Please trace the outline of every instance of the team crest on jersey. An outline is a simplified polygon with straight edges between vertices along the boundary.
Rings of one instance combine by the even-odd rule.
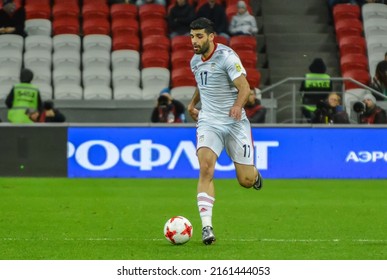
[[[215,63],[211,63],[211,71],[214,71],[215,69]]]
[[[241,68],[242,69],[240,64],[239,63],[235,63],[235,67],[237,72],[241,72]]]

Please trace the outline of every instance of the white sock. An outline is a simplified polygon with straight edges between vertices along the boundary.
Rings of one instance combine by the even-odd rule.
[[[197,200],[197,201],[199,212],[201,219],[202,223],[202,227],[211,226],[212,228],[212,211],[215,199],[204,192],[198,193]]]

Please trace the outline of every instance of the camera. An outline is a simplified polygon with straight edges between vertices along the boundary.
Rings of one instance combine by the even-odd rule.
[[[355,102],[353,105],[353,110],[357,113],[364,113],[366,110],[366,104],[362,102],[358,101],[359,102]]]

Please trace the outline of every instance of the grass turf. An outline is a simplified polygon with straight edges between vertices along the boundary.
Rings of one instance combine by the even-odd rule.
[[[185,179],[69,179],[47,178],[0,178],[0,260],[173,260],[177,259],[186,260],[262,260],[387,260],[386,220],[387,206],[387,180],[265,180],[264,187],[261,191],[239,187],[235,180],[216,180],[216,197],[213,221],[217,242],[209,247],[201,243],[201,224],[196,204],[196,180]],[[192,222],[194,229],[192,240],[185,245],[175,246],[168,243],[163,236],[163,226],[167,219],[175,215],[183,215]]]

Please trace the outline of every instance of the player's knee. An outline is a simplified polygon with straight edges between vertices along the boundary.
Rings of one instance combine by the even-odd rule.
[[[246,176],[245,176],[241,178],[238,178],[238,181],[241,186],[247,188],[249,188],[253,186],[255,182],[254,179]]]
[[[207,162],[203,162],[201,163],[200,164],[200,172],[202,177],[212,177],[214,172],[214,166],[212,166]]]

